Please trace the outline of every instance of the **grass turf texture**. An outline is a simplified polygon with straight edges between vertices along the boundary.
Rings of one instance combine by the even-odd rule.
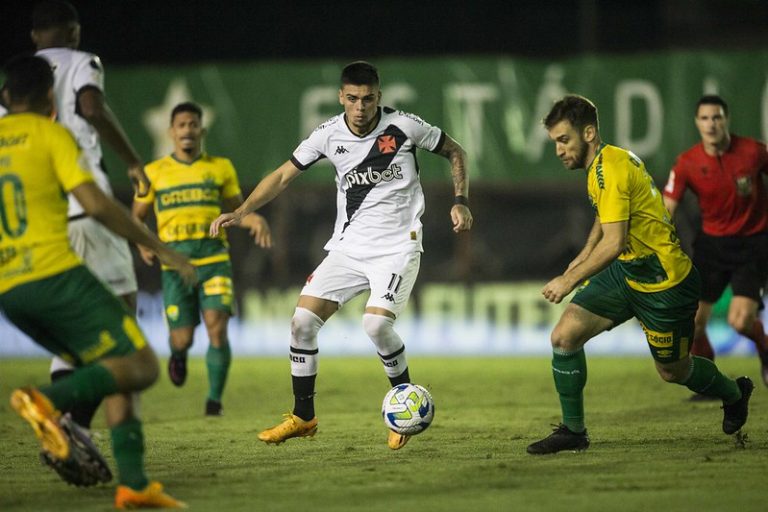
[[[142,399],[148,475],[164,483],[168,492],[201,511],[301,510],[316,511],[487,511],[716,510],[763,511],[766,505],[765,477],[768,470],[768,393],[760,381],[756,358],[720,358],[718,364],[729,376],[750,375],[756,382],[744,448],[722,432],[720,402],[687,402],[690,393],[683,387],[663,383],[657,376],[650,358],[590,358],[586,396],[587,422],[593,445],[586,452],[534,457],[525,453],[526,445],[550,433],[549,424],[559,422],[559,409],[547,358],[411,358],[411,377],[431,390],[436,402],[436,418],[431,428],[397,452],[388,450],[379,406],[388,386],[379,362],[373,357],[365,359],[323,358],[316,397],[319,431],[313,439],[293,439],[280,446],[267,446],[255,439],[259,430],[277,423],[292,404],[288,361],[281,359],[234,359],[221,418],[203,418],[207,383],[203,359],[191,359],[189,379],[182,389],[173,388],[166,374]],[[47,376],[48,360],[0,360],[0,440],[0,511],[86,511],[111,509],[113,485],[84,489],[69,488],[37,461],[38,444],[27,424],[13,413],[7,401],[13,387],[42,382]],[[103,438],[97,443],[115,468],[101,411],[93,427]]]

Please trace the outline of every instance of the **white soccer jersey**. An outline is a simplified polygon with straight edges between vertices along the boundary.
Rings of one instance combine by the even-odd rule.
[[[80,92],[85,88],[93,87],[103,92],[104,86],[104,71],[97,55],[67,48],[45,48],[35,54],[45,59],[52,65],[55,80],[54,87],[57,121],[72,132],[86,159],[97,184],[107,195],[112,196],[112,191],[107,177],[102,168],[102,151],[98,134],[94,127],[78,114],[77,100]],[[70,218],[85,212],[70,193],[68,214]]]
[[[328,158],[336,170],[337,196],[337,216],[333,235],[325,246],[326,251],[337,251],[360,257],[422,251],[422,226],[420,218],[424,210],[424,199],[416,156],[416,147],[437,153],[442,146],[445,136],[441,129],[430,125],[415,115],[380,106],[378,125],[367,135],[359,137],[350,130],[342,113],[321,124],[294,152],[291,160],[300,170],[305,170],[322,158]]]

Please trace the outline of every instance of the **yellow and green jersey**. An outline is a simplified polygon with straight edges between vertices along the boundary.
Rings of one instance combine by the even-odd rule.
[[[601,145],[598,153],[587,170],[588,192],[591,203],[602,224],[624,221],[629,222],[626,248],[618,259],[629,286],[641,292],[655,292],[668,289],[681,282],[688,274],[693,264],[682,249],[661,195],[641,160],[629,151],[610,145]]]
[[[81,153],[72,136],[66,129],[46,117],[30,113],[8,115],[0,119],[0,294],[21,284],[46,278],[80,265],[81,261],[69,245],[67,229],[67,192],[84,183],[93,181],[91,174],[82,167]]]
[[[223,230],[217,238],[210,238],[209,226],[221,213],[221,200],[240,195],[241,191],[235,170],[230,160],[204,154],[191,163],[182,162],[170,155],[148,164],[145,170],[151,185],[148,196],[134,198],[136,202],[154,204],[159,238],[177,250],[189,256],[195,266],[229,260],[226,236]]]

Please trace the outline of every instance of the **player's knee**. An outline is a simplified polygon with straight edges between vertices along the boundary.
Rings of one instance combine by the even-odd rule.
[[[554,349],[565,352],[573,352],[578,350],[579,346],[578,342],[570,331],[558,324],[553,330],[550,337],[551,346]]]
[[[730,326],[736,331],[740,334],[745,335],[750,335],[753,328],[754,320],[750,315],[729,315],[728,321]]]
[[[659,375],[665,382],[681,384],[687,380],[689,376],[691,367],[689,357],[682,360],[670,363],[664,363],[656,362],[656,370]]]
[[[366,333],[376,346],[379,353],[385,356],[397,351],[403,347],[403,342],[395,331],[394,326],[395,319],[385,316],[367,313],[363,315],[363,327]]]
[[[324,323],[316,314],[305,308],[296,307],[291,323],[291,329],[292,345],[303,348],[313,349],[317,347],[317,334]]]
[[[160,373],[159,363],[154,351],[150,350],[142,350],[139,362],[136,364],[137,382],[138,391],[148,388],[158,380]]]
[[[390,334],[393,330],[394,319],[385,316],[365,313],[362,321],[364,330],[369,337],[374,340]]]

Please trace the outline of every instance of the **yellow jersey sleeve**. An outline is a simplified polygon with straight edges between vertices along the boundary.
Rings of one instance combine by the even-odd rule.
[[[628,175],[621,169],[616,169],[620,172],[613,173],[605,179],[604,189],[600,189],[597,195],[598,199],[597,205],[601,223],[608,223],[625,221],[629,220],[630,214],[630,199],[629,188],[627,182]]]
[[[224,173],[224,181],[222,187],[222,193],[221,197],[225,199],[238,196],[242,193],[237,175],[234,167],[230,160],[226,159],[223,159],[222,165]]]

